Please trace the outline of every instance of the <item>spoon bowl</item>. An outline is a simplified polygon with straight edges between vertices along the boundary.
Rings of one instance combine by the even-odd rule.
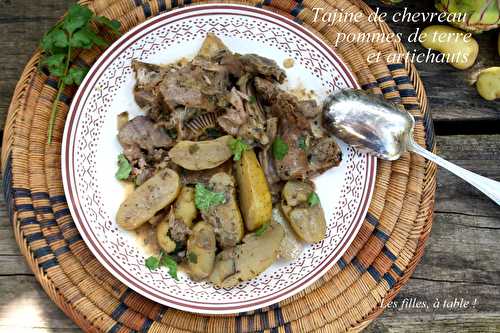
[[[324,125],[331,134],[362,151],[369,153],[386,160],[396,160],[404,153],[408,151],[414,152],[443,167],[470,183],[500,205],[500,182],[495,181],[473,173],[447,161],[423,148],[414,141],[413,136],[415,121],[413,116],[393,103],[384,99],[382,95],[374,95],[358,89],[345,89],[337,92],[327,97],[323,105]]]

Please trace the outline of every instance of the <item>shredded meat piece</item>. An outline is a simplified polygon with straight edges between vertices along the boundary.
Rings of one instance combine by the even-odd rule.
[[[217,119],[218,124],[228,133],[234,136],[238,135],[240,127],[248,121],[248,115],[245,110],[243,103],[242,97],[237,93],[236,88],[233,87],[230,93],[229,101],[233,107],[227,109],[225,114],[221,116]]]
[[[260,75],[269,78],[274,79],[280,83],[282,83],[286,76],[285,72],[279,67],[275,61],[268,58],[262,57],[255,54],[246,54],[240,56],[239,59],[242,64],[244,71],[256,75]]]
[[[174,217],[169,219],[169,230],[171,239],[178,242],[185,242],[187,237],[191,234],[191,231],[187,225],[181,220]]]
[[[216,108],[217,98],[226,94],[229,86],[228,72],[224,67],[217,64],[209,64],[207,60],[198,59],[197,62],[186,65],[176,70],[172,70],[164,75],[163,79],[159,85],[159,91],[166,107],[172,110],[179,106],[184,106],[190,108],[198,108],[208,111],[212,111]]]
[[[120,130],[118,134],[118,140],[124,149],[124,153],[128,160],[131,161],[144,157],[142,150],[146,151],[148,153],[153,153],[155,148],[168,148],[173,145],[173,141],[164,130],[164,129],[155,125],[148,117],[142,116],[137,116],[124,125]]]
[[[323,172],[332,167],[340,164],[342,157],[342,153],[340,148],[337,144],[334,138],[330,137],[326,137],[320,139],[313,143],[311,148],[308,153],[308,158],[310,165],[311,172],[315,173],[319,173]]]

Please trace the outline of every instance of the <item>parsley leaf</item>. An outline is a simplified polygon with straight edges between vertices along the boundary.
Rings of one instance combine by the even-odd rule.
[[[45,58],[42,62],[42,65],[48,66],[47,67],[51,75],[57,76],[59,77],[64,75],[65,68],[64,63],[66,56],[65,54],[56,54]]]
[[[265,233],[268,228],[270,223],[266,223],[262,225],[255,231],[255,235],[260,237],[261,236]]]
[[[250,97],[249,95],[248,102],[251,104],[255,104],[256,102],[257,101],[255,96],[251,95]]]
[[[209,190],[202,184],[198,183],[195,187],[195,205],[198,209],[202,210],[206,210],[211,207],[222,204],[226,201],[225,196],[223,192],[213,192]]]
[[[78,4],[74,4],[69,8],[68,13],[65,18],[63,24],[63,28],[71,34],[78,29],[86,26],[89,22],[93,15],[92,11],[86,7]]]
[[[304,150],[304,152],[307,148],[307,146],[306,137],[304,136],[300,136],[298,140],[298,145],[299,149]]]
[[[195,264],[198,262],[197,257],[197,255],[195,253],[191,252],[189,252],[187,256],[188,257],[188,261]]]
[[[173,258],[168,255],[160,254],[161,258],[160,261],[161,265],[167,267],[169,271],[168,272],[170,276],[176,280],[180,280],[179,279],[177,275],[177,264]]]
[[[318,195],[314,192],[311,192],[309,195],[307,200],[310,207],[313,207],[319,204],[320,204],[320,200]]]
[[[68,75],[63,78],[64,81],[66,85],[77,84],[75,85],[80,85],[88,71],[88,69],[87,68],[77,67],[73,67],[69,69],[68,74]]]
[[[179,280],[177,274],[177,264],[173,258],[161,251],[159,257],[155,256],[151,256],[146,259],[145,261],[145,265],[148,269],[152,270],[156,270],[157,269],[161,266],[167,267],[168,268],[168,272],[171,277],[177,280]]]
[[[116,173],[115,172],[115,177],[119,180],[124,180],[128,178],[132,170],[132,168],[129,162],[124,155],[125,154],[120,154],[118,157],[118,163],[119,167]]]
[[[96,17],[92,11],[87,7],[79,4],[74,4],[69,9],[63,20],[58,23],[47,32],[42,39],[40,45],[43,52],[43,59],[40,63],[40,67],[46,67],[51,75],[58,78],[57,93],[53,103],[47,132],[49,145],[51,142],[53,129],[58,109],[58,101],[66,85],[80,85],[88,70],[82,67],[72,67],[70,63],[72,58],[77,48],[89,49],[95,45],[100,46],[108,46],[107,42],[102,38],[97,35],[91,23],[92,21],[104,26],[119,35],[120,22],[101,16]]]
[[[288,146],[281,137],[277,137],[274,141],[272,145],[272,149],[274,157],[278,160],[283,160],[283,158],[287,155],[289,147]]]
[[[242,139],[238,138],[236,139],[231,139],[229,142],[229,147],[231,150],[234,156],[233,155],[233,160],[236,161],[240,160],[243,152],[246,150],[250,149],[250,146],[243,141]]]
[[[153,270],[159,268],[160,262],[160,260],[155,256],[149,256],[145,261],[145,265],[148,269]]]

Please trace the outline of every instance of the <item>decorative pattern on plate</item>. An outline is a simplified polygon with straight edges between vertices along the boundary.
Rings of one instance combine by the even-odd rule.
[[[373,186],[375,160],[343,144],[343,163],[333,176],[328,172],[315,180],[327,215],[328,231],[325,241],[306,247],[301,256],[292,262],[278,263],[256,278],[231,289],[216,288],[206,282],[195,282],[182,274],[177,282],[170,278],[166,270],[150,272],[144,265],[145,254],[131,239],[130,234],[119,229],[114,221],[114,213],[106,203],[113,194],[106,185],[110,180],[103,177],[99,169],[98,153],[104,142],[115,139],[115,134],[105,131],[105,122],[116,115],[122,101],[121,97],[133,79],[131,60],[136,58],[148,62],[181,46],[201,41],[210,30],[227,42],[230,49],[239,52],[238,43],[254,43],[274,52],[270,56],[277,60],[287,57],[294,59],[294,66],[318,83],[316,88],[327,94],[337,89],[353,86],[352,78],[342,64],[325,46],[306,34],[304,29],[285,19],[259,9],[241,6],[215,6],[217,11],[210,11],[210,17],[201,5],[198,10],[182,9],[159,16],[148,26],[141,25],[121,38],[126,44],[110,48],[94,67],[76,96],[70,113],[64,138],[63,169],[66,194],[72,197],[70,206],[79,230],[96,257],[121,280],[142,294],[162,303],[190,311],[219,313],[249,310],[272,303],[297,292],[321,276],[340,257],[354,237],[364,217]],[[329,194],[332,190],[339,193],[332,200]],[[325,188],[322,183],[336,181]]]

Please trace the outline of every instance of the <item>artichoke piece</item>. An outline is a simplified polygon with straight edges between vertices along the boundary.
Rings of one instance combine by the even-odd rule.
[[[308,243],[313,243],[318,242],[324,239],[326,234],[326,222],[323,210],[315,193],[313,185],[305,182],[297,181],[288,181],[282,191],[282,196],[281,209],[293,229],[299,238]]]
[[[256,233],[249,234],[243,239],[243,243],[234,247],[226,249],[217,255],[214,268],[208,280],[219,287],[233,287],[241,282],[249,280],[255,277],[271,266],[278,256],[281,244],[284,237],[284,231],[282,226],[276,223],[271,223],[267,229],[260,235]]]

